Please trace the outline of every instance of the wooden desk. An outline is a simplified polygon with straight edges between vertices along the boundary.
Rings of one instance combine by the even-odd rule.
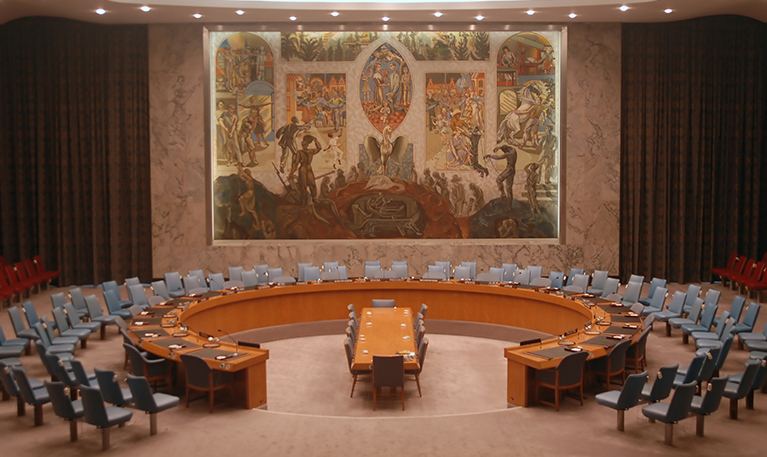
[[[385,355],[408,354],[414,358],[405,362],[405,370],[418,370],[418,365],[413,327],[412,311],[408,308],[397,308],[363,308],[361,312],[360,325],[355,352],[354,362],[352,366],[352,370],[369,371],[372,364],[373,355]]]
[[[592,337],[584,334],[584,325],[595,322],[597,318],[609,319],[609,314],[595,305],[591,310],[579,301],[537,291],[492,285],[410,281],[355,281],[351,282],[332,282],[260,289],[217,297],[195,303],[185,310],[178,313],[177,321],[189,326],[191,341],[199,340],[198,333],[221,335],[219,329],[232,333],[273,326],[309,322],[348,319],[347,304],[354,303],[358,309],[368,306],[374,298],[394,298],[399,308],[418,309],[423,302],[429,306],[428,319],[435,319],[497,324],[530,329],[553,335],[559,335],[571,330],[577,330],[569,339],[583,341]],[[530,348],[505,348],[508,365],[507,401],[522,406],[531,405],[532,378],[534,370],[556,366],[558,359],[544,360],[525,354]],[[240,383],[256,383],[245,407],[258,406],[266,402],[266,362],[269,351],[253,349],[253,358],[232,361],[223,369],[242,373]],[[145,341],[141,346],[150,352],[167,357],[169,351]],[[604,356],[608,351],[602,347],[593,347],[593,357]],[[221,362],[213,360],[208,364],[222,370]],[[554,340],[546,343],[542,347],[557,345]],[[594,330],[602,331],[607,328],[594,326]]]

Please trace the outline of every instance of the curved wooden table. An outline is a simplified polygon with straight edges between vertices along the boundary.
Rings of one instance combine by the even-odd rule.
[[[599,319],[610,320],[610,315],[598,306],[586,307],[579,301],[527,289],[469,283],[412,281],[370,281],[328,282],[279,287],[269,287],[210,298],[193,304],[173,317],[162,318],[164,323],[173,318],[177,324],[185,324],[189,329],[186,339],[191,344],[202,344],[207,340],[199,334],[221,336],[253,329],[289,324],[348,319],[347,305],[353,302],[358,309],[368,306],[373,298],[394,298],[398,307],[408,307],[417,312],[423,302],[429,306],[428,318],[504,325],[524,328],[555,335],[575,331],[566,338],[579,343],[594,336],[584,334],[584,327]],[[207,360],[211,368],[235,372],[239,392],[245,395],[245,407],[252,408],[266,404],[266,362],[269,350],[238,347],[221,341],[221,348],[246,354],[230,360]],[[531,403],[531,380],[536,370],[555,367],[559,359],[543,359],[526,353],[541,348],[556,347],[558,343],[556,337],[540,345],[505,348],[508,363],[507,401],[524,407]],[[146,338],[139,342],[143,350],[174,360],[178,354],[197,350],[188,348],[173,351],[159,345],[163,338]],[[604,356],[608,350],[600,346],[584,346],[594,358]],[[603,331],[606,327],[594,325],[592,330]],[[166,328],[171,333],[178,328]]]

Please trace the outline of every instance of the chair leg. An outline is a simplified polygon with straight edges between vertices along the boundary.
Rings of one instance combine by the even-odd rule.
[[[673,446],[673,430],[674,424],[672,423],[666,423],[665,426],[665,438],[664,442],[666,445]]]
[[[105,451],[111,448],[110,440],[110,428],[102,428],[102,451]]]
[[[687,333],[683,333],[682,338],[683,345],[684,344],[688,344],[689,342],[689,335]]]
[[[730,418],[734,420],[738,420],[738,400],[734,398],[730,398]]]
[[[374,387],[373,394],[373,410],[376,411],[377,392],[377,387]]]
[[[666,324],[666,336],[670,337],[671,335],[671,327],[669,323],[667,321]]]
[[[211,390],[210,392],[209,390],[209,413],[213,413],[215,394],[215,390]]]
[[[419,376],[417,373],[415,376],[415,379],[417,384],[419,395],[419,397],[422,397],[420,385]]]
[[[153,436],[157,434],[157,413],[150,413],[150,436]]]
[[[357,374],[353,375],[353,383],[351,391],[351,393],[350,397],[353,397],[353,392],[354,392],[357,380]]]
[[[87,347],[87,342],[88,338],[87,337],[80,341],[81,347],[82,349],[86,349]]]
[[[100,338],[101,340],[105,340],[106,329],[106,325],[102,325],[100,328]]]
[[[700,437],[704,437],[704,420],[705,416],[698,414],[700,415],[696,415],[696,435]]]
[[[70,442],[74,442],[78,440],[78,434],[77,421],[75,420],[71,420],[69,421],[70,431]]]
[[[26,404],[20,395],[17,398],[17,417],[21,417],[25,416],[26,412]]]
[[[754,410],[754,390],[750,390],[746,397],[746,408],[750,410]]]
[[[37,426],[42,426],[44,422],[43,409],[43,405],[39,404],[40,405],[34,405],[34,425]]]
[[[623,432],[624,430],[624,421],[625,411],[623,410],[618,410],[617,413],[617,430]]]

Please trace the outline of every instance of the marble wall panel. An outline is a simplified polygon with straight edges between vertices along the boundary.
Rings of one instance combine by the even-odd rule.
[[[288,240],[208,245],[206,233],[204,79],[202,26],[190,25],[149,25],[152,206],[153,216],[153,275],[160,278],[164,272],[202,268],[209,272],[225,272],[228,266],[263,264],[282,266],[287,274],[296,274],[296,263],[309,261],[319,265],[326,260],[337,260],[348,266],[352,275],[361,274],[364,260],[381,259],[385,267],[393,260],[409,260],[411,274],[421,274],[434,260],[449,260],[456,263],[466,260],[477,260],[479,272],[506,262],[541,265],[545,270],[567,271],[570,266],[582,266],[588,270],[607,269],[613,274],[618,274],[618,236],[620,137],[620,24],[581,24],[568,25],[567,88],[567,147],[564,158],[565,205],[562,242],[547,240],[468,240],[292,241]]]

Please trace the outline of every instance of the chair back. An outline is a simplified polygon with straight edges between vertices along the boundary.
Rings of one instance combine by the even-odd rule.
[[[160,280],[158,281],[154,281],[151,283],[151,287],[154,294],[161,297],[165,300],[170,300],[170,295],[167,287],[164,281]]]
[[[338,270],[339,262],[335,261],[336,262],[323,262],[323,270],[326,272],[334,271]]]
[[[467,262],[465,261],[461,263],[461,266],[468,266],[470,269],[470,279],[476,279],[477,273],[477,262]]]
[[[404,387],[404,359],[402,355],[386,356],[374,355],[372,372],[373,384],[374,388],[385,387]]]
[[[658,372],[649,395],[644,399],[650,402],[657,402],[667,398],[670,394],[674,384],[675,377],[679,367],[679,363],[672,366],[661,367]]]
[[[503,263],[502,266],[503,273],[501,277],[503,282],[513,282],[515,274],[517,269],[517,265],[515,264]]]
[[[303,271],[304,275],[304,281],[315,281],[320,279],[320,268],[317,266],[310,266],[308,267],[304,267]]]
[[[604,286],[608,277],[609,272],[602,270],[595,270],[593,274],[591,284],[592,282],[592,288],[602,290],[604,290]]]
[[[435,264],[436,266],[441,267],[446,279],[450,279],[451,277],[451,265],[449,261],[436,261]]]
[[[188,384],[195,387],[206,388],[211,387],[211,373],[212,371],[205,360],[198,356],[191,354],[182,354],[181,357],[183,363],[186,370],[186,379]]]
[[[606,356],[610,366],[610,370],[612,374],[622,372],[625,368],[625,364],[626,352],[632,343],[632,339],[626,339],[621,341],[612,348]]]
[[[761,306],[755,302],[751,302],[748,307],[745,315],[741,324],[743,328],[741,331],[749,332],[753,331],[754,326],[759,314]]]
[[[347,337],[344,342],[344,344],[348,365],[351,372],[351,369],[354,357],[354,343],[351,337]]]
[[[140,410],[152,413],[158,411],[157,403],[156,402],[148,380],[145,377],[128,374],[126,376],[126,380],[133,397],[135,407]]]
[[[585,362],[589,355],[587,351],[578,352],[572,353],[564,357],[554,369],[559,372],[559,385],[562,386],[574,385],[580,383],[583,377],[583,370]]]
[[[87,308],[85,302],[84,296],[81,289],[79,288],[74,288],[69,290],[68,292],[70,296],[72,302],[76,310],[83,311],[87,312]]]
[[[419,312],[425,319],[425,317],[428,311],[428,306],[424,303],[420,306]]]
[[[687,308],[691,307],[694,303],[695,299],[698,298],[701,288],[700,286],[693,284],[688,286],[684,304],[684,307]]]
[[[427,337],[423,337],[419,344],[419,350],[418,354],[419,360],[419,367],[418,372],[420,373],[423,369],[424,366],[426,353],[428,348],[429,340]]]
[[[745,363],[745,369],[741,377],[736,391],[728,394],[728,398],[733,398],[737,399],[744,398],[752,389],[758,371],[762,364],[762,360],[752,359],[748,359]],[[19,384],[20,391],[22,387],[18,379],[16,379],[17,384]],[[14,374],[17,368],[13,368]]]
[[[456,266],[453,275],[454,279],[464,280],[471,279],[471,269],[469,266],[465,266],[461,265],[462,266]]]
[[[51,346],[51,340],[48,334],[44,328],[42,322],[37,322],[31,326],[35,330],[39,337],[39,339],[45,348]]]
[[[254,265],[254,271],[256,271],[257,277],[257,284],[266,284],[269,282],[268,273],[269,268],[268,264],[263,264],[259,265]]]
[[[662,311],[665,303],[665,299],[667,294],[667,289],[664,287],[656,288],[656,292],[654,294],[648,307],[656,311]]]
[[[761,359],[757,359],[760,361],[760,366],[754,379],[753,387],[752,385],[753,390],[758,390],[762,388],[767,382],[767,353]]]
[[[369,261],[371,260],[366,260],[364,265],[367,266],[371,266],[378,267],[380,270],[381,266],[381,261],[379,260]]]
[[[627,285],[623,300],[623,304],[632,304],[638,302],[643,284],[642,282],[629,282]]]
[[[696,353],[691,362],[684,377],[679,382],[674,384],[685,384],[691,382],[697,382],[698,377],[705,361],[707,357],[706,354],[700,354]]]
[[[383,273],[380,267],[381,266],[371,265],[365,265],[364,270],[364,274],[363,276],[367,278],[381,278],[383,277]]]
[[[86,386],[98,388],[99,387],[97,381],[90,379],[81,361],[74,359],[70,361],[73,373],[80,386]]]
[[[63,292],[59,292],[51,295],[52,307],[54,308],[59,307],[63,307],[64,303],[68,301],[66,298],[65,294]]]
[[[61,382],[52,382],[45,379],[44,385],[49,395],[55,414],[59,417],[69,420],[74,420],[83,416],[83,412],[79,413],[75,411],[72,400],[70,399],[67,386]]]
[[[604,298],[608,297],[610,294],[614,294],[617,292],[619,285],[619,279],[615,278],[610,278],[608,277],[605,281],[603,291],[601,297]]]
[[[347,323],[347,334],[355,341],[357,341],[357,327],[354,319],[350,319]]]
[[[24,368],[20,366],[15,366],[10,368],[11,373],[18,389],[19,394],[25,402],[32,405],[41,403],[36,400],[36,397],[30,383],[26,372]],[[749,381],[752,382],[753,378]]]
[[[641,275],[632,274],[630,277],[628,282],[637,282],[641,283],[644,281],[644,277],[645,276]]]
[[[198,278],[201,287],[207,287],[207,283],[205,277],[204,272],[201,268],[197,270],[189,270],[189,276],[193,276]]]
[[[653,277],[650,283],[647,298],[652,299],[655,293],[657,288],[666,288],[667,280],[665,279]]]
[[[690,411],[691,402],[696,390],[697,386],[696,382],[685,383],[678,386],[677,387],[667,409],[665,418],[662,422],[669,423],[677,422],[687,417]]]
[[[228,270],[228,280],[232,281],[233,280],[240,281],[242,280],[241,275],[243,268],[242,266],[236,266],[234,267],[229,267]]]
[[[348,275],[347,268],[345,265],[340,265],[338,268],[339,277],[344,280],[348,279]]]
[[[643,373],[632,374],[627,377],[617,401],[615,409],[622,410],[626,410],[635,406],[639,403],[641,392],[648,377],[648,371],[641,372]]]
[[[102,283],[102,287],[104,291],[110,290],[114,291],[114,292],[119,299],[119,287],[117,282],[113,280],[109,280]]]
[[[143,285],[140,284],[136,285],[132,285],[128,287],[132,300],[133,304],[143,307],[147,307],[149,306],[146,294]]]
[[[702,415],[708,415],[716,411],[719,406],[726,386],[730,376],[726,375],[724,376],[711,379],[707,384],[705,396],[699,406],[691,408],[694,413]]]
[[[187,295],[191,295],[193,289],[197,289],[201,287],[199,280],[196,276],[186,276],[182,278],[185,291]]]
[[[104,316],[100,303],[95,295],[90,295],[85,297],[86,306],[93,321],[100,317]],[[70,308],[65,305],[65,310],[73,325],[76,325],[75,319],[79,320],[79,317],[75,311],[74,313],[74,308]]]
[[[704,299],[704,302],[706,306],[713,304],[718,305],[721,295],[721,291],[714,289],[708,289]],[[734,317],[737,322],[740,319],[745,299],[742,301],[739,300],[737,304],[734,300],[732,306],[730,310],[730,314]]]
[[[103,293],[105,302],[107,306],[107,309],[111,315],[122,310],[120,303],[119,296],[112,290],[105,289]]]
[[[555,288],[560,289],[564,286],[564,273],[556,271],[550,271],[548,278],[551,280],[551,287]]]
[[[310,267],[314,266],[313,265],[312,263],[298,263],[297,266],[297,279],[298,281],[302,281],[306,280],[305,277],[305,268]]]
[[[69,329],[69,325],[67,321],[66,316],[63,311],[63,308],[53,308],[52,313],[55,322],[61,336],[64,336],[63,333]]]
[[[570,285],[574,285],[580,287],[581,287],[584,292],[588,289],[589,284],[589,276],[584,274],[577,274],[573,279],[572,284]]]
[[[718,307],[715,303],[711,305],[705,305],[700,319],[700,325],[708,332],[713,324],[714,320]]]
[[[520,284],[527,285],[529,284],[530,280],[530,271],[525,269],[519,270],[520,269],[516,270],[515,276],[513,281]]]
[[[123,346],[128,355],[131,370],[130,370],[132,374],[136,375],[145,376],[144,360],[139,351],[133,344],[123,343]],[[124,341],[127,335],[128,334],[123,335]],[[127,338],[130,340],[130,337]]]
[[[674,294],[670,303],[667,307],[668,311],[676,315],[680,315],[685,302],[686,293],[680,291],[674,292]]]
[[[275,278],[282,277],[283,275],[284,277],[282,268],[271,268],[267,270],[268,282],[273,282]]]
[[[572,285],[576,275],[580,275],[584,273],[584,269],[582,268],[570,268],[570,269],[567,276],[567,280],[565,286],[570,285]]]
[[[103,370],[98,368],[94,368],[96,379],[104,401],[117,406],[125,405],[131,402],[124,398],[122,390],[119,385],[115,372],[111,370]]]
[[[713,347],[711,348],[702,349],[696,352],[696,354],[702,352],[705,356],[703,364],[696,379],[697,383],[702,383],[704,381],[708,381],[713,375],[716,367],[716,363],[722,351],[722,347]]]
[[[395,299],[372,299],[371,303],[371,307],[374,308],[393,308],[396,306],[395,301]]]
[[[24,324],[23,319],[20,312],[18,308],[14,306],[8,308],[8,313],[10,317],[12,327],[18,337],[26,328]]]
[[[725,361],[733,343],[735,335],[731,333],[725,340],[720,348],[720,350],[716,359],[714,368],[715,372],[721,369]]]
[[[242,272],[242,281],[245,287],[249,287],[256,286],[258,282],[257,278],[257,274],[255,270],[247,270]]]
[[[100,428],[107,428],[110,426],[106,409],[100,390],[97,388],[85,386],[81,386],[80,390],[83,404],[85,420],[88,424],[96,426]]]
[[[703,300],[697,300],[689,312],[687,319],[688,319],[694,323],[697,323],[701,316],[701,313],[703,309],[704,304]]]
[[[636,342],[631,344],[629,348],[633,360],[637,361],[643,358],[645,353],[647,340],[653,328],[645,323],[645,328],[639,338]]]
[[[427,273],[429,277],[434,278],[441,279],[445,279],[447,278],[442,267],[434,265],[430,265],[429,264]]]
[[[27,301],[22,303],[22,310],[24,314],[28,324],[31,329],[35,323],[39,322],[39,318],[35,308],[31,301]]]
[[[408,276],[408,265],[406,264],[396,264],[392,263],[391,271],[395,278],[407,278]]]
[[[210,290],[214,290],[214,291],[223,289],[223,285],[225,281],[223,273],[212,273],[208,275],[209,281]]]
[[[732,329],[737,322],[736,319],[731,316],[728,318],[724,318],[724,312],[722,316],[724,320],[722,326],[722,321],[720,321],[720,325],[717,326],[717,332],[720,341],[724,342],[730,333],[731,333]],[[719,331],[721,327],[721,332]]]
[[[11,366],[6,365],[0,358],[0,384],[1,382],[5,392],[9,395],[16,397],[18,397],[20,394],[17,384],[13,377],[11,370]]]

